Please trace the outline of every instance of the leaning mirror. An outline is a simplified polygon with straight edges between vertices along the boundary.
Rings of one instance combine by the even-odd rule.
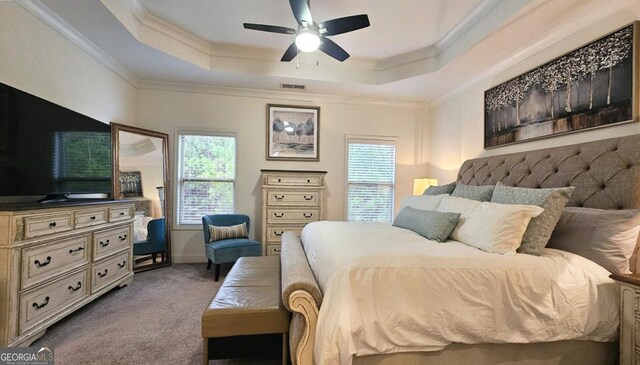
[[[113,160],[113,193],[114,199],[122,199],[132,202],[135,207],[134,234],[133,245],[134,271],[142,271],[158,267],[170,265],[170,218],[168,175],[168,134],[119,124],[112,122]]]

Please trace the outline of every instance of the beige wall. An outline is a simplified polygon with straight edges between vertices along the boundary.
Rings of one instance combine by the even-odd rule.
[[[640,123],[627,124],[580,132],[487,150],[483,150],[484,91],[509,79],[523,73],[629,23],[638,18],[639,11],[624,11],[596,23],[585,29],[576,29],[561,41],[553,44],[516,65],[489,75],[443,99],[429,103],[429,131],[428,135],[429,159],[428,171],[430,176],[438,178],[442,184],[455,180],[459,166],[466,160],[472,158],[545,148],[578,143],[601,139],[640,133]]]
[[[114,121],[126,123],[134,120],[136,89],[123,79],[26,11],[14,2],[0,1],[0,82],[4,83],[107,123]]]
[[[425,114],[423,106],[411,103],[366,103],[346,102],[327,97],[274,93],[258,95],[252,92],[238,92],[234,95],[225,95],[218,92],[186,92],[139,89],[138,94],[137,123],[140,127],[162,131],[170,135],[170,159],[171,171],[175,171],[175,127],[236,132],[238,136],[238,168],[236,190],[236,211],[250,215],[252,222],[252,235],[259,239],[261,202],[260,169],[294,169],[327,170],[327,218],[331,220],[343,220],[345,215],[345,135],[398,136],[397,162],[396,203],[402,197],[412,193],[412,179],[418,177],[423,177],[426,171],[426,148],[422,148],[425,137]],[[320,106],[320,162],[277,162],[265,160],[266,107],[268,103]],[[172,256],[176,262],[205,261],[201,227],[194,227],[189,229],[175,229],[172,236]]]

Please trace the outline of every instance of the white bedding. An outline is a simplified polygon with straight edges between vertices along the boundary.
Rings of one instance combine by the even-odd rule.
[[[353,355],[414,351],[437,351],[454,342],[469,344],[482,343],[525,343],[579,339],[601,341],[618,341],[618,289],[605,269],[584,258],[564,251],[548,249],[539,257],[524,254],[508,255],[491,254],[455,241],[440,243],[428,240],[411,231],[380,223],[336,222],[323,221],[307,224],[302,233],[302,240],[309,262],[324,295],[320,310],[314,353],[316,364],[350,364]]]

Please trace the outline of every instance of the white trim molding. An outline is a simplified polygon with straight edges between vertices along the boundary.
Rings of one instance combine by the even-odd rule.
[[[26,0],[17,0],[14,2],[41,21],[63,36],[72,43],[133,86],[137,87],[139,82],[138,78],[123,66],[88,39],[40,1]]]

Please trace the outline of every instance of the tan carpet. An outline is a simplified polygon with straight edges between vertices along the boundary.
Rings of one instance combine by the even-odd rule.
[[[202,339],[200,333],[200,321],[202,312],[219,287],[230,267],[222,267],[220,282],[214,283],[212,270],[206,271],[206,264],[180,264],[136,274],[132,285],[111,291],[51,327],[33,346],[53,345],[56,364],[202,364]],[[252,364],[278,364],[278,361],[228,361],[212,361],[211,365]]]

